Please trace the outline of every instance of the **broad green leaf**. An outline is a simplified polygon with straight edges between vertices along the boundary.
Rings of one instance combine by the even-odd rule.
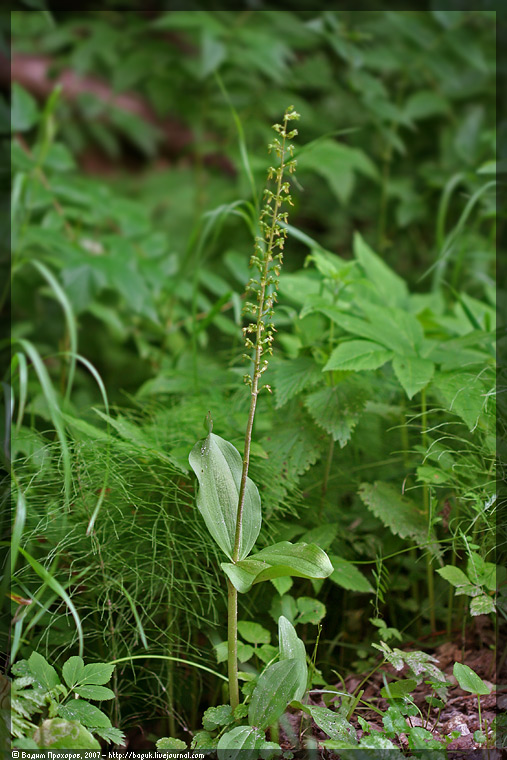
[[[202,722],[203,728],[207,731],[213,731],[218,727],[224,725],[228,725],[234,721],[234,718],[232,714],[232,709],[230,705],[220,705],[218,706],[209,708],[204,712]]]
[[[221,563],[223,570],[240,593],[247,593],[253,584],[278,577],[289,576],[308,578],[326,578],[332,573],[333,568],[326,554],[316,545],[303,543],[293,544],[285,541],[266,548],[246,559],[233,564]]]
[[[470,603],[470,612],[472,616],[484,615],[494,613],[496,612],[496,608],[494,600],[486,594],[482,594],[472,599]]]
[[[486,562],[480,555],[475,552],[471,552],[467,565],[467,574],[471,582],[484,586],[491,591],[495,591],[497,586],[496,577],[496,566],[494,563]]]
[[[102,685],[107,683],[110,679],[114,670],[115,666],[107,663],[90,663],[85,666],[80,677],[79,685]]]
[[[317,364],[313,358],[303,356],[290,361],[279,363],[276,367],[274,375],[275,376],[274,387],[276,403],[277,408],[284,406],[288,401],[307,387],[316,383],[321,379],[321,367]]]
[[[476,695],[488,695],[491,693],[491,689],[484,682],[469,666],[455,662],[453,669],[453,673],[461,689]]]
[[[346,203],[351,195],[355,182],[355,172],[358,171],[372,178],[378,177],[376,168],[365,153],[361,150],[330,139],[321,139],[298,156],[298,165],[302,170],[310,169],[318,173],[328,182],[331,189],[340,202]]]
[[[36,652],[33,652],[28,661],[31,672],[36,681],[47,691],[53,689],[56,685],[60,683],[60,679],[54,667],[50,665],[43,656]]]
[[[399,306],[403,306],[408,296],[408,289],[404,280],[386,265],[382,259],[370,248],[359,233],[356,233],[354,237],[354,255],[361,265],[367,277],[375,286],[384,299],[385,303]]]
[[[472,432],[476,427],[484,407],[487,390],[478,373],[464,372],[452,372],[450,373],[438,373],[435,377],[432,384],[440,395],[447,409],[461,418]]]
[[[381,690],[381,696],[387,699],[397,699],[405,697],[413,691],[417,685],[417,681],[414,679],[402,679],[402,680],[389,683],[388,687],[383,687]]]
[[[257,623],[248,621],[238,621],[237,625],[239,633],[244,640],[252,644],[269,644],[271,639],[269,631]]]
[[[111,722],[107,715],[93,705],[81,699],[74,699],[58,707],[58,714],[63,718],[67,720],[74,720],[79,721],[88,728],[98,727],[106,728],[111,727]]]
[[[186,750],[187,746],[185,742],[179,739],[171,737],[164,737],[156,741],[156,746],[158,750]]]
[[[326,616],[326,608],[324,604],[318,600],[310,597],[298,597],[297,601],[298,615],[296,622],[298,624],[305,624],[310,623],[316,625]]]
[[[435,365],[429,360],[416,357],[404,356],[396,356],[393,361],[393,369],[400,383],[407,394],[408,398],[412,399],[414,395],[426,387],[434,375]]]
[[[39,118],[39,113],[36,101],[33,96],[20,86],[18,83],[14,82],[12,86],[11,119],[11,128],[13,133],[26,131],[32,128],[37,122]]]
[[[335,441],[339,441],[341,447],[345,446],[349,440],[370,395],[369,389],[363,379],[355,376],[349,376],[334,387],[325,387],[309,395],[304,404],[317,424],[328,432]]]
[[[449,582],[453,586],[457,588],[462,588],[471,586],[470,580],[461,569],[451,565],[447,565],[441,568],[437,568],[436,572]]]
[[[435,91],[431,90],[419,90],[410,96],[407,101],[404,108],[404,113],[408,118],[416,120],[429,118],[439,114],[445,114],[449,109],[449,103],[442,95]]]
[[[432,539],[433,535],[428,536],[427,520],[423,513],[418,508],[416,504],[401,494],[398,489],[387,483],[377,481],[373,484],[367,483],[360,484],[359,495],[368,508],[395,534],[403,538],[411,538],[420,543],[425,543],[428,538]]]
[[[342,587],[349,590],[366,593],[373,593],[373,590],[368,580],[363,574],[355,565],[340,557],[333,555],[330,557],[334,570],[330,576],[330,580]]]
[[[312,717],[318,727],[324,731],[332,740],[343,741],[355,744],[357,740],[356,732],[353,726],[347,721],[345,717],[333,711],[326,707],[311,705],[301,705],[301,709]]]
[[[439,468],[427,465],[424,465],[417,468],[417,479],[432,485],[439,485],[449,481],[452,475]]]
[[[59,718],[44,720],[42,725],[38,727],[34,734],[34,738],[39,748],[45,748],[69,750],[85,750],[89,749],[100,750],[101,748],[99,743],[85,727],[81,725],[79,721],[70,721]]]
[[[77,656],[71,656],[64,664],[62,670],[62,674],[66,684],[70,688],[79,683],[84,669],[84,663],[82,658]]]
[[[302,640],[298,637],[294,627],[285,616],[280,616],[278,623],[280,657],[280,661],[289,660],[295,660],[297,664],[297,668],[298,686],[293,698],[295,700],[301,700],[306,692],[308,675],[305,646]]]
[[[373,370],[382,366],[388,361],[393,358],[393,352],[381,345],[367,340],[351,340],[339,344],[332,352],[328,361],[322,371],[339,370],[355,371],[364,370]]]
[[[224,734],[220,739],[218,743],[217,750],[218,760],[254,760],[258,760],[261,750],[263,758],[268,758],[275,754],[276,751],[280,751],[280,747],[276,744],[265,740],[264,732],[253,726],[239,726]]]
[[[98,701],[114,699],[115,695],[113,691],[107,687],[96,685],[87,685],[83,686],[77,686],[72,690],[80,696],[87,700],[89,699]]]
[[[189,457],[190,464],[199,481],[199,489],[197,497],[197,506],[203,517],[210,534],[228,557],[232,560],[236,530],[237,511],[242,470],[242,460],[239,453],[232,444],[210,432],[207,438],[197,443],[192,450]],[[239,560],[244,559],[252,548],[259,534],[262,518],[259,492],[252,480],[248,478],[246,486]]]
[[[249,708],[248,718],[251,725],[264,730],[278,720],[288,705],[294,698],[300,687],[300,671],[297,660],[289,659],[275,663],[262,672],[253,693]]]

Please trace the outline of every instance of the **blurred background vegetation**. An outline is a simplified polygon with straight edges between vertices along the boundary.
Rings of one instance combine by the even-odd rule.
[[[212,409],[216,431],[240,447],[246,414],[242,373],[241,309],[257,205],[265,177],[270,127],[291,103],[300,114],[298,167],[277,320],[278,335],[270,380],[276,396],[262,398],[252,476],[262,489],[267,535],[319,539],[339,557],[364,563],[367,577],[327,584],[319,597],[329,605],[321,667],[361,668],[373,635],[367,617],[384,613],[392,625],[415,636],[431,630],[426,583],[415,548],[388,567],[378,560],[421,534],[390,532],[356,495],[360,483],[380,477],[400,487],[404,480],[421,500],[435,473],[416,474],[434,442],[432,464],[452,472],[435,498],[435,513],[447,532],[454,514],[454,561],[460,562],[460,529],[487,553],[493,542],[494,517],[483,507],[491,497],[492,420],[483,418],[481,405],[455,413],[452,388],[441,384],[433,399],[454,439],[438,446],[439,432],[420,440],[420,404],[401,394],[392,371],[370,373],[364,405],[336,430],[319,421],[318,400],[296,395],[317,382],[337,335],[311,299],[328,291],[335,297],[353,269],[355,232],[407,283],[413,311],[430,336],[459,339],[464,363],[491,362],[485,348],[494,328],[495,10],[372,10],[272,10],[266,3],[245,4],[244,10],[172,10],[170,3],[145,12],[132,1],[128,10],[50,10],[35,3],[12,14],[12,251],[13,375],[16,431],[12,454],[20,496],[29,505],[16,538],[71,592],[78,603],[89,653],[102,657],[149,650],[185,654],[190,646],[212,664],[212,645],[224,638],[216,553],[194,513],[187,457],[207,409]],[[76,633],[58,593],[18,561],[19,595],[39,600],[16,613],[15,646],[22,654],[41,646],[57,657],[75,646]],[[115,684],[119,695],[113,718],[128,726],[147,718],[142,693],[154,694],[159,718],[194,725],[197,711],[179,670],[148,668]],[[442,579],[435,603],[440,626],[455,624],[446,611],[449,591]],[[208,705],[218,696],[193,672],[194,685]],[[378,307],[391,306],[391,292],[379,283]],[[256,615],[270,607],[254,594],[247,604]],[[286,596],[273,589],[272,617]],[[388,585],[400,595],[396,605],[384,593]],[[449,446],[461,463],[444,462]],[[469,394],[487,395],[488,380]],[[287,385],[296,368],[302,379]],[[366,595],[375,591],[374,609]]]

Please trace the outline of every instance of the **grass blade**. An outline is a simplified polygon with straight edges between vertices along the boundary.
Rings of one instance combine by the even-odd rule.
[[[65,602],[75,621],[79,642],[79,655],[82,656],[84,649],[84,639],[81,621],[74,604],[65,590],[61,585],[44,567],[23,548],[19,546],[19,551],[25,558],[42,580]]]

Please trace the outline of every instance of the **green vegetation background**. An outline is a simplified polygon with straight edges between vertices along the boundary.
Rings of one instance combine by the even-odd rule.
[[[35,649],[56,661],[76,652],[81,638],[88,660],[155,653],[194,659],[219,669],[225,605],[218,570],[220,558],[196,512],[187,456],[210,409],[215,431],[241,449],[247,411],[240,314],[259,201],[269,160],[265,150],[271,127],[291,102],[300,115],[294,200],[277,313],[275,354],[266,377],[274,394],[262,394],[256,423],[251,475],[261,490],[265,522],[260,540],[314,540],[335,559],[335,574],[323,584],[295,580],[296,602],[289,583],[252,593],[243,604],[243,615],[273,629],[280,612],[299,624],[310,652],[325,611],[317,661],[325,677],[366,668],[383,622],[408,640],[445,627],[450,635],[470,615],[494,613],[491,589],[476,577],[472,593],[454,602],[454,583],[437,569],[494,559],[494,411],[495,13],[491,11],[133,11],[16,11],[12,13],[13,57],[12,232],[14,549],[13,656],[26,657]],[[149,721],[195,726],[201,707],[221,701],[218,683],[197,671],[147,660],[139,667],[125,666],[115,671],[111,720],[124,728]]]

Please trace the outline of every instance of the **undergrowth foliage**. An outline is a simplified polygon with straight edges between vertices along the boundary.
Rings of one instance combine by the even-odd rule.
[[[165,747],[228,751],[276,752],[282,740],[298,750],[317,726],[327,737],[322,746],[351,758],[357,749],[444,752],[456,737],[442,735],[442,717],[457,686],[472,696],[480,714],[474,746],[491,747],[495,734],[486,710],[492,683],[462,666],[444,674],[433,654],[442,632],[466,652],[475,621],[486,629],[507,616],[505,575],[496,558],[494,203],[494,19],[489,11],[255,11],[167,11],[153,17],[135,13],[68,11],[54,14],[32,10],[13,13],[14,52],[52,57],[53,71],[76,69],[85,80],[111,76],[111,92],[142,96],[162,119],[171,101],[199,137],[175,155],[152,123],[103,104],[94,93],[70,103],[64,88],[55,88],[44,103],[16,82],[13,88],[12,296],[14,320],[11,382],[12,588],[4,572],[1,598],[11,606],[2,632],[18,702],[15,742],[28,748],[75,733],[85,740],[142,741]],[[106,663],[112,674],[98,715],[85,707],[74,723],[66,704],[96,697],[70,693],[66,662]],[[102,176],[93,176],[86,151],[98,145],[110,158]],[[367,702],[363,690],[379,668],[385,679],[378,700]],[[270,138],[266,137],[282,98],[295,104]],[[255,155],[270,140],[269,187],[257,201],[267,162]],[[295,169],[292,120],[302,114]],[[366,680],[349,694],[345,676],[352,671]],[[206,436],[188,457],[207,409]],[[417,696],[425,687],[427,708],[418,713]],[[380,721],[374,729],[362,710],[372,710]],[[44,691],[36,662],[52,681]],[[294,731],[294,713],[301,717],[301,735]],[[420,718],[407,735],[407,720]]]

